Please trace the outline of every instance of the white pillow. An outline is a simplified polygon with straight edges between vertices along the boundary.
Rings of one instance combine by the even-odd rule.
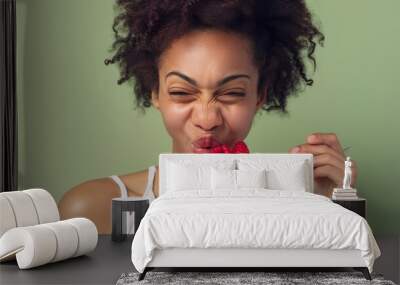
[[[238,168],[241,170],[253,170],[266,169],[267,173],[266,178],[267,184],[266,188],[276,190],[282,190],[305,191],[308,189],[308,183],[307,179],[308,171],[306,161],[302,160],[288,159],[278,159],[274,160],[238,160]]]
[[[271,170],[270,169],[267,173],[268,188],[275,190],[285,190],[302,191],[306,191],[307,184],[306,179],[304,172],[304,168],[300,165],[297,165],[297,167],[290,169],[288,169],[284,172],[277,169]]]
[[[213,167],[211,169],[211,189],[214,190],[223,189],[232,190],[236,190],[236,170],[228,169],[217,169]]]
[[[211,168],[224,169],[235,169],[236,163],[233,159],[230,161],[218,161],[212,166],[209,164],[203,163],[199,163],[195,164],[188,161],[173,161],[168,162],[167,169],[168,176],[166,185],[167,191],[183,191],[192,189],[207,190],[211,189]]]
[[[267,173],[266,169],[263,169],[259,170],[236,170],[237,180],[237,187],[240,188],[267,188]]]
[[[241,188],[266,188],[267,184],[266,177],[266,169],[256,170],[235,170],[219,169],[211,168],[211,186],[212,190],[217,190],[221,189],[230,190],[237,190]]]

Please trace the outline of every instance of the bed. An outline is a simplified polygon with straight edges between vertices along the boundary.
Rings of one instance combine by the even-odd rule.
[[[139,280],[143,279],[147,271],[157,268],[203,268],[235,268],[244,272],[245,268],[298,267],[323,268],[334,267],[351,267],[362,271],[365,277],[370,281],[374,260],[380,256],[380,252],[367,221],[359,215],[332,202],[329,198],[313,193],[313,162],[311,154],[267,154],[263,153],[241,154],[177,154],[163,153],[159,157],[160,181],[160,196],[151,203],[136,232],[132,244],[131,256],[133,264],[140,274]]]

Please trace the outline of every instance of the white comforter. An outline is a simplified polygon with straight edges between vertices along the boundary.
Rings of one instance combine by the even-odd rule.
[[[239,190],[241,191],[220,193],[218,197],[205,193],[199,194],[198,191],[171,192],[163,195],[152,202],[138,229],[132,243],[131,259],[136,269],[141,273],[152,258],[154,249],[174,247],[185,248],[189,247],[202,248],[313,248],[324,249],[359,249],[367,267],[372,272],[374,260],[380,256],[380,252],[369,226],[364,218],[334,203],[329,199],[323,196],[305,192],[258,189]]]

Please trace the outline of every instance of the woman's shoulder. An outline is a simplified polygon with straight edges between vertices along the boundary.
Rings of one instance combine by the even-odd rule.
[[[121,196],[121,191],[120,186],[111,178],[112,174],[110,176],[92,179],[84,181],[74,186],[65,193],[61,201],[65,199],[73,199],[77,198],[80,199],[84,198],[93,199],[94,197],[99,198],[106,198],[108,199]],[[148,170],[144,169],[139,171],[128,173],[121,175],[117,175],[129,192],[129,196],[141,196],[142,189],[140,187],[142,183],[143,177],[147,175]]]
[[[119,196],[119,189],[117,184],[109,177],[104,177],[100,178],[97,178],[84,181],[72,187],[64,194],[63,198],[67,197],[72,198],[78,196],[81,198],[85,196],[93,197],[93,195],[110,196]]]
[[[71,205],[71,203],[76,204],[83,203],[87,200],[93,203],[93,199],[98,200],[107,200],[121,196],[121,190],[118,184],[112,179],[111,176],[97,178],[84,181],[74,186],[65,192],[60,202],[60,207],[64,204]],[[122,181],[129,192],[129,196],[141,196],[143,190],[141,186],[143,178],[149,170],[145,169],[138,171],[121,175],[117,175]]]
[[[110,217],[111,205],[112,198],[121,197],[121,190],[119,186],[110,176],[92,179],[84,181],[74,186],[65,192],[58,204],[60,215],[62,219],[66,219],[76,217],[86,217],[94,221],[100,232],[109,232],[111,223]],[[122,175],[118,175],[127,188],[129,196],[143,196],[143,184],[143,177],[147,175],[148,169],[144,169],[136,172],[129,173]]]

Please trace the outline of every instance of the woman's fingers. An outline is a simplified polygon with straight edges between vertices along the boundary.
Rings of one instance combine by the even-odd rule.
[[[325,165],[314,168],[314,178],[328,178],[336,184],[334,185],[340,186],[342,182],[343,176],[343,171],[331,165]]]
[[[345,155],[343,149],[337,136],[335,133],[314,133],[306,137],[306,139],[307,143],[312,144],[324,144],[329,146],[335,150],[344,157]]]
[[[330,165],[337,168],[341,171],[344,172],[344,159],[340,159],[336,156],[326,153],[323,154],[315,155],[313,160],[314,168],[317,167],[326,165]]]
[[[330,154],[330,155],[335,157],[340,160],[344,160],[344,156],[340,153],[339,153],[330,147],[326,145],[319,145],[303,144],[295,147],[291,149],[290,150],[291,153],[310,153],[314,155],[326,154]]]
[[[306,143],[294,147],[289,150],[290,153],[308,153],[313,154],[314,164],[314,178],[326,178],[330,180],[339,187],[342,187],[344,172],[344,162],[346,157],[338,138],[335,133],[313,133],[306,137]],[[354,187],[357,177],[357,167],[355,161],[352,159],[352,169],[351,186]]]

